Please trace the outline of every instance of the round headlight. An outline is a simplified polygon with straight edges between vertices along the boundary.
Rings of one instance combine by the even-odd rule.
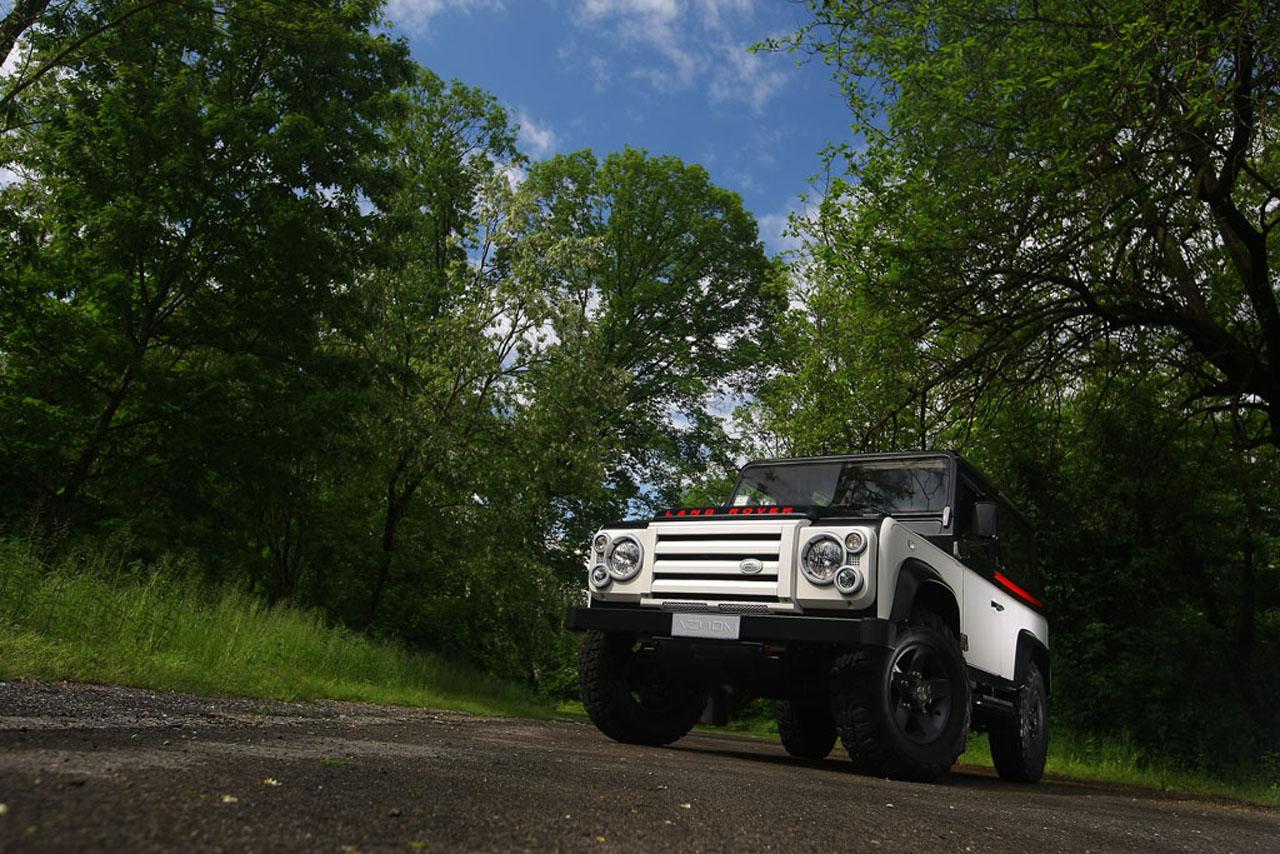
[[[608,534],[601,532],[594,537],[593,544],[594,551],[598,553],[603,553],[610,539]]]
[[[865,535],[861,532],[856,530],[848,533],[845,538],[845,547],[849,554],[860,554],[866,547],[867,543]]]
[[[846,565],[839,568],[835,575],[835,586],[840,593],[847,595],[854,595],[862,589],[864,582],[862,574],[853,566]]]
[[[591,569],[589,577],[591,584],[594,588],[601,589],[605,588],[612,582],[612,578],[606,568],[603,564],[598,564]]]
[[[608,550],[606,561],[607,570],[612,577],[619,581],[628,581],[639,573],[642,563],[643,551],[641,546],[637,540],[629,536],[623,536],[613,541]]]
[[[819,585],[831,585],[837,570],[844,562],[844,549],[839,541],[832,535],[824,535],[809,541],[803,553],[801,563],[802,572],[813,583]]]

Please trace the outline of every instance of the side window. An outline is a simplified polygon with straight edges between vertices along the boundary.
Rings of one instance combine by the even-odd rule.
[[[999,522],[998,559],[1002,572],[1012,581],[1035,595],[1040,595],[1038,576],[1036,570],[1032,530],[1016,516],[1010,507],[1002,503]]]

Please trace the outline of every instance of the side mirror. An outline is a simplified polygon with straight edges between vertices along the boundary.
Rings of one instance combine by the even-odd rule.
[[[995,539],[997,535],[998,505],[994,502],[985,501],[978,501],[973,505],[974,521],[974,533],[978,538],[987,539]]]

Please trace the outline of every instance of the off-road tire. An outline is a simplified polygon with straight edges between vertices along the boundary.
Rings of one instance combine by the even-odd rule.
[[[900,629],[894,650],[861,649],[838,657],[832,669],[832,713],[842,742],[856,768],[863,773],[924,782],[937,782],[943,778],[964,750],[970,723],[970,689],[967,670],[955,636],[943,620],[928,610],[916,610]],[[915,717],[927,717],[929,725],[939,727],[935,738],[922,731],[912,735],[898,723],[894,695],[901,695],[901,684],[893,685],[894,666],[923,653],[934,658],[931,668],[939,674],[934,682],[945,680],[948,702],[939,724],[930,710],[917,712]]]
[[[806,759],[823,759],[831,752],[837,737],[835,722],[831,714],[830,705],[827,701],[791,701],[781,700],[776,703],[776,718],[780,736],[784,747],[791,756]]]
[[[579,684],[582,700],[589,717],[601,732],[618,742],[656,746],[670,744],[688,733],[699,718],[706,704],[706,693],[693,687],[678,685],[650,677],[637,684],[635,639],[627,635],[590,630],[585,635],[579,654]]]
[[[1038,667],[1031,662],[1019,692],[1017,720],[992,725],[989,732],[989,741],[993,762],[1000,777],[1009,781],[1031,783],[1039,781],[1043,775],[1048,745],[1048,701],[1045,683]]]

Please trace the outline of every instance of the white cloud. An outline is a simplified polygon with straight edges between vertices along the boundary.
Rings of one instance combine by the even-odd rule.
[[[614,54],[631,53],[636,62],[625,74],[626,79],[645,81],[655,89],[665,93],[705,86],[711,98],[718,102],[741,102],[757,113],[786,83],[786,73],[769,69],[761,58],[746,51],[757,35],[750,25],[758,0],[580,0],[575,19],[576,25],[617,48]],[[601,76],[599,66],[593,61],[597,90],[607,87],[613,75]]]
[[[699,58],[682,44],[684,6],[674,0],[585,0],[578,20],[580,25],[603,30],[607,36],[624,48],[646,47],[656,52],[667,63],[661,68],[636,69],[630,76],[650,79],[656,88],[664,90],[692,84],[700,64]]]
[[[747,45],[725,45],[720,51],[721,62],[716,66],[710,90],[711,98],[721,102],[741,102],[749,106],[754,113],[760,114],[768,100],[786,84],[786,74],[778,69],[769,69],[760,56],[749,52]]]
[[[800,242],[795,238],[787,233],[789,222],[790,210],[785,210],[773,213],[760,215],[757,219],[760,238],[765,244],[767,250],[775,254],[784,251],[794,251],[800,247]]]
[[[505,7],[505,0],[386,0],[385,13],[389,22],[408,32],[421,33],[427,31],[431,19],[440,13],[448,11],[473,12],[491,12],[502,11]]]
[[[517,117],[518,125],[518,140],[523,147],[536,158],[545,157],[556,150],[559,144],[558,137],[549,123],[540,123],[524,110],[520,110]]]
[[[515,164],[508,164],[501,169],[502,176],[507,180],[509,187],[513,190],[517,189],[528,179],[528,174],[525,169]]]
[[[649,16],[665,19],[674,19],[679,14],[681,4],[676,0],[584,0],[581,11],[584,16],[597,18],[613,15],[626,15]]]
[[[722,30],[729,29],[733,21],[743,18],[749,18],[754,10],[755,0],[701,0],[700,4],[704,24],[711,29]]]
[[[595,56],[588,60],[592,71],[594,90],[601,93],[607,89],[612,79],[612,73],[610,65],[608,61],[602,57]]]

